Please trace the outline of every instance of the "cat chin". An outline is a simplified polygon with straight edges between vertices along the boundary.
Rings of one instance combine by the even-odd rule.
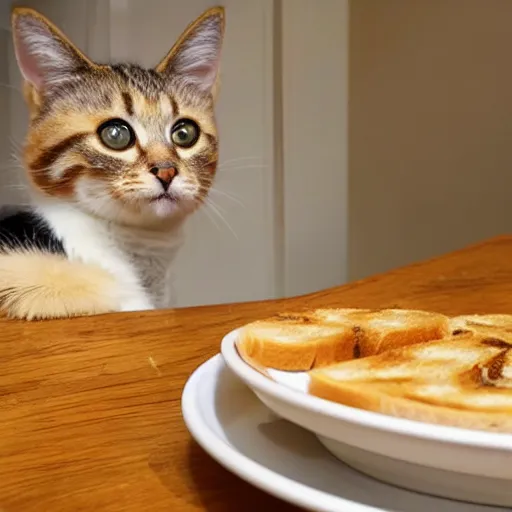
[[[149,205],[141,210],[135,212],[123,209],[117,214],[113,220],[127,225],[131,225],[139,227],[146,227],[172,225],[176,222],[183,219],[189,214],[177,204],[169,201],[159,201]]]
[[[166,198],[158,199],[151,202],[151,207],[155,214],[159,218],[165,218],[170,217],[176,214],[180,207],[175,200],[170,200]]]

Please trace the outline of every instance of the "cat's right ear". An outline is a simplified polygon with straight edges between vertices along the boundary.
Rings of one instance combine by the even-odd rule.
[[[208,92],[215,96],[218,85],[218,75],[221,50],[224,33],[225,16],[223,7],[214,7],[209,9],[188,26],[170,51],[156,68],[158,72],[181,78],[184,83],[192,85],[203,91]]]
[[[76,77],[76,72],[96,66],[76,48],[62,32],[43,16],[34,10],[27,8],[15,8],[12,12],[12,30],[15,52],[19,68],[24,78],[28,82],[39,92],[58,84],[61,84]]]

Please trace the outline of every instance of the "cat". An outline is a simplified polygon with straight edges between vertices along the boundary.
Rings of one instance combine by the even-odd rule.
[[[168,307],[171,302],[170,266],[181,243],[183,221],[204,202],[215,176],[218,157],[218,142],[215,107],[219,83],[219,65],[224,34],[225,16],[223,7],[215,7],[208,10],[188,26],[169,52],[153,70],[133,64],[97,64],[87,57],[54,25],[39,12],[26,8],[15,8],[12,13],[12,29],[16,58],[24,81],[23,91],[30,118],[23,154],[31,196],[30,207],[6,212],[0,220],[0,313],[29,321]]]

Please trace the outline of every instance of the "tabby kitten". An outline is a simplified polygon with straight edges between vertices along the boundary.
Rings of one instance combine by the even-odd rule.
[[[12,29],[17,61],[24,79],[24,95],[30,111],[30,124],[24,148],[24,160],[28,175],[33,207],[6,214],[0,221],[0,310],[9,316],[26,319],[43,319],[165,307],[170,304],[169,268],[181,240],[181,227],[186,217],[202,204],[211,185],[217,166],[217,133],[214,112],[219,62],[224,29],[224,9],[217,7],[207,11],[188,27],[171,50],[153,70],[130,64],[109,65],[94,63],[72,44],[60,30],[33,9],[17,8],[12,13]]]

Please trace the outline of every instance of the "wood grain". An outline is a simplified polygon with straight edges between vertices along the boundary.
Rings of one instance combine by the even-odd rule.
[[[220,467],[191,440],[181,418],[180,399],[184,383],[193,370],[217,352],[222,335],[241,324],[277,311],[327,306],[427,308],[449,314],[476,313],[512,313],[512,236],[496,239],[435,259],[347,285],[293,299],[131,314],[117,314],[52,322],[30,323],[2,320],[0,351],[0,508],[3,512],[58,511],[239,511],[242,501],[252,511],[278,504],[280,510],[294,510],[246,484]]]

